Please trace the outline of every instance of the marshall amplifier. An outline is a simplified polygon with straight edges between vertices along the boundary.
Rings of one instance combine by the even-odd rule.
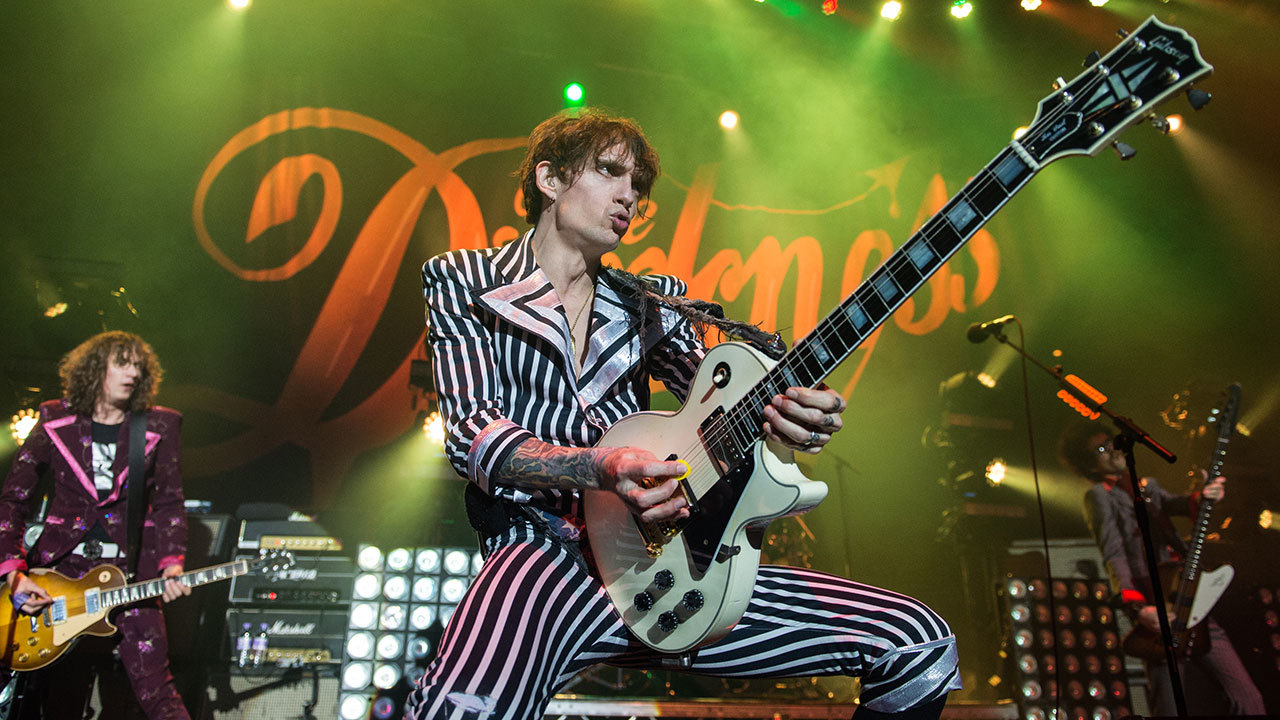
[[[278,573],[251,573],[232,579],[228,600],[234,605],[290,607],[342,606],[344,612],[351,599],[355,568],[353,560],[344,556],[328,555],[296,555],[293,567]]]
[[[254,673],[276,673],[280,667],[341,663],[347,623],[347,608],[319,609],[257,608],[233,607],[226,612],[226,630],[232,655],[229,659],[232,665],[239,665],[239,659],[235,650],[238,641],[247,630],[254,639],[265,631],[267,642],[264,659],[260,667],[235,668],[237,672]]]

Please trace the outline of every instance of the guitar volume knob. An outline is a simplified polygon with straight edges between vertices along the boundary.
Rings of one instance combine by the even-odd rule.
[[[685,609],[691,612],[695,612],[703,607],[704,603],[704,595],[697,589],[687,591],[682,598],[682,604]]]
[[[671,570],[662,570],[657,573],[654,578],[654,585],[661,590],[668,590],[674,586],[675,578]]]
[[[679,618],[673,611],[667,611],[658,616],[657,625],[662,632],[669,633],[675,630],[679,624]]]
[[[642,612],[646,612],[652,608],[654,604],[654,598],[649,592],[645,591],[636,594],[633,600],[635,607]]]

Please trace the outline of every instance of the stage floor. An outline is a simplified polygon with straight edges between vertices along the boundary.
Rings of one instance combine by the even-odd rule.
[[[847,719],[852,717],[858,705],[849,703],[827,705],[814,703],[782,704],[765,700],[745,701],[728,701],[713,699],[684,700],[610,699],[563,695],[554,698],[543,717],[568,719],[573,718],[655,718],[790,719]],[[994,705],[960,704],[947,705],[942,716],[945,720],[1016,720],[1018,713],[1016,705],[1009,702]]]

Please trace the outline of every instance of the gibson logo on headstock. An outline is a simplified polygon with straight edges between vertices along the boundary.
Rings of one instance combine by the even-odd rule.
[[[1151,47],[1175,58],[1180,62],[1184,62],[1191,58],[1189,54],[1174,47],[1174,40],[1166,35],[1161,35],[1150,42]]]

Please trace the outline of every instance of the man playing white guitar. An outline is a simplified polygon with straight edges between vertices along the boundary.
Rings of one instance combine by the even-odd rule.
[[[677,654],[659,653],[632,633],[606,592],[585,537],[583,493],[613,493],[642,524],[677,526],[696,510],[681,479],[690,467],[638,447],[594,447],[606,430],[625,417],[647,409],[651,376],[685,401],[705,352],[700,333],[711,326],[734,335],[750,335],[751,327],[718,319],[715,306],[682,298],[686,285],[671,276],[637,277],[601,266],[601,257],[617,248],[658,174],[658,158],[633,122],[590,111],[548,119],[533,131],[520,173],[529,232],[499,249],[448,252],[425,263],[423,277],[436,382],[447,430],[446,451],[457,472],[469,480],[465,505],[487,555],[484,567],[448,625],[438,655],[408,700],[408,718],[539,718],[556,690],[576,673],[598,662],[631,667],[665,666],[725,677],[774,677],[842,674],[862,678],[860,717],[937,718],[949,691],[960,687],[954,638],[945,621],[923,604],[903,595],[801,568],[761,566],[742,619],[720,639]],[[760,428],[772,447],[816,454],[841,427],[846,402],[834,390],[790,387],[769,399]],[[690,614],[703,604],[700,594],[684,594]],[[659,573],[656,595],[671,586]]]

